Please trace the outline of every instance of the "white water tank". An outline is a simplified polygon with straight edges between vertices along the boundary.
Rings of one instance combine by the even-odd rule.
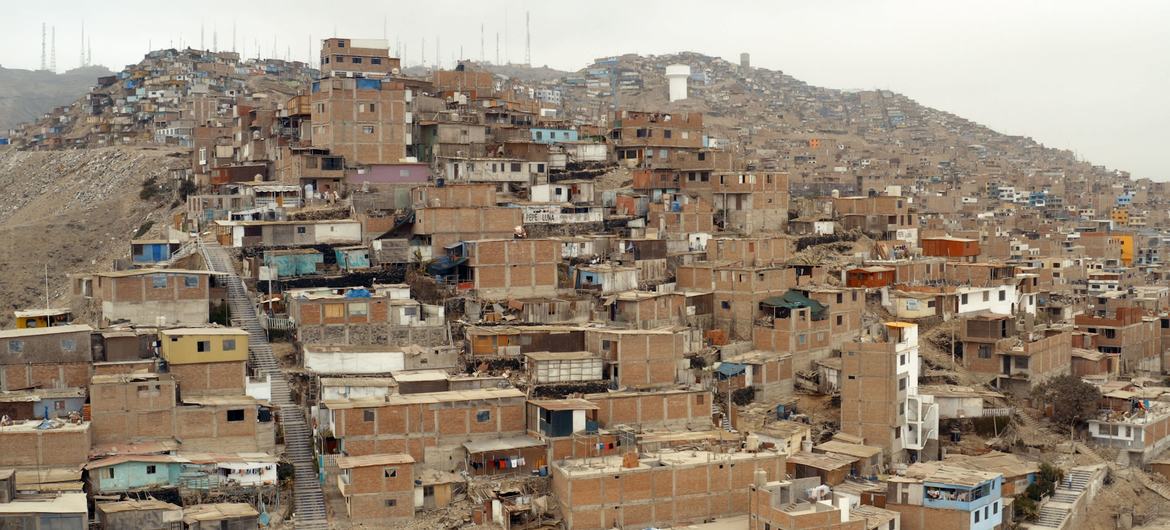
[[[691,73],[690,66],[683,64],[675,64],[666,66],[665,75],[669,82],[669,101],[675,101],[687,98],[687,83]]]

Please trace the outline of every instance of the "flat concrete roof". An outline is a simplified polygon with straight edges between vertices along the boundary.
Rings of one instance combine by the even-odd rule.
[[[360,467],[364,467],[386,465],[395,465],[412,464],[416,461],[413,457],[407,454],[373,454],[375,455],[355,456],[340,456],[336,458],[336,462],[339,468],[344,469],[350,469]]]
[[[85,493],[62,493],[60,494],[22,498],[6,503],[0,503],[0,514],[25,514],[42,513],[65,514],[87,514],[87,498]]]
[[[71,325],[44,327],[0,330],[0,339],[7,339],[58,334],[65,333],[90,332],[94,329],[89,326],[82,324]]]

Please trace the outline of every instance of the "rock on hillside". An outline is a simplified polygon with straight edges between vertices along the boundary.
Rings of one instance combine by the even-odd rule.
[[[43,306],[45,298],[45,266],[48,265],[49,295],[54,304],[68,303],[69,295],[68,273],[109,270],[113,259],[127,257],[130,239],[145,226],[154,226],[148,233],[159,233],[178,198],[170,183],[169,170],[188,164],[185,151],[120,147],[97,149],[44,152],[19,151],[8,148],[0,149],[0,272],[0,326],[9,325],[14,309]],[[149,193],[143,194],[144,187],[151,188]]]
[[[6,136],[7,130],[21,123],[35,120],[45,113],[56,107],[70,104],[79,97],[83,95],[95,84],[98,77],[110,75],[111,71],[99,65],[71,70],[58,74],[47,71],[36,71],[0,68],[0,136]]]

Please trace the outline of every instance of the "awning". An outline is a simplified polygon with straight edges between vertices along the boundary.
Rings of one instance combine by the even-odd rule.
[[[452,274],[457,267],[467,262],[468,258],[460,258],[453,260],[451,258],[444,256],[429,264],[426,271],[432,276],[440,276]]]
[[[784,295],[769,297],[761,301],[761,305],[769,307],[778,307],[790,309],[810,308],[812,317],[816,321],[824,318],[827,307],[815,300],[808,298],[798,291],[794,290],[789,290]]]
[[[715,369],[715,373],[723,378],[728,378],[737,376],[746,372],[746,365],[738,363],[723,362]]]

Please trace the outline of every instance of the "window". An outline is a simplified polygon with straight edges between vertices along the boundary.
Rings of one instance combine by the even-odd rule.
[[[228,422],[239,422],[244,421],[245,416],[243,409],[230,409],[226,411],[226,417]]]
[[[1016,368],[1023,369],[1027,369],[1029,366],[1029,357],[1017,356],[1015,359],[1015,364]]]
[[[365,134],[373,134],[375,130],[373,126],[363,126],[361,131]]]
[[[199,277],[194,275],[184,275],[184,288],[195,288],[199,287]]]
[[[151,275],[152,288],[159,289],[163,289],[167,288],[167,276],[160,274]]]
[[[115,469],[112,467],[108,467],[110,468],[106,468],[106,473],[105,473],[107,478],[114,478],[115,476]]]
[[[196,341],[197,352],[207,352],[211,351],[210,345],[210,341]]]
[[[730,305],[729,301],[723,300],[725,301],[721,301],[721,308],[726,310],[730,309]]]
[[[1005,301],[1006,299],[1006,294],[1005,290],[1001,289],[998,292],[998,297],[999,301]]]
[[[345,305],[338,303],[334,303],[332,304],[325,304],[324,309],[324,314],[325,318],[345,318],[344,309]]]
[[[334,62],[337,63],[341,63],[344,61],[344,57],[340,55],[335,55],[334,58]]]
[[[901,428],[899,427],[895,427],[894,430],[894,438],[896,439],[900,439],[901,435]]]
[[[983,359],[987,359],[991,358],[991,346],[986,344],[981,344],[979,347],[978,354],[979,358]]]
[[[61,351],[71,352],[75,351],[76,347],[76,339],[63,339],[60,341]]]
[[[480,410],[482,411],[477,411],[476,416],[476,422],[482,423],[490,421],[491,417],[490,410]]]
[[[389,468],[384,468],[384,478],[397,478],[397,469],[388,467]]]
[[[997,501],[993,503],[992,508],[992,513],[994,514],[999,514],[998,501]]]
[[[395,507],[397,502],[396,499],[385,499],[384,503],[386,507]]]
[[[842,326],[843,324],[843,315],[837,315],[836,318],[836,325],[838,326]]]
[[[364,317],[368,315],[368,304],[364,302],[359,303],[348,303],[348,311],[350,316],[357,316]]]
[[[901,390],[905,390],[907,386],[907,380],[904,376],[898,380],[898,388],[901,392]]]
[[[354,64],[360,64],[363,62],[361,57],[352,57],[350,61]]]
[[[371,64],[375,65],[379,65],[382,63],[381,58],[376,57],[372,57],[374,58],[371,58]]]
[[[672,130],[668,129],[667,129],[665,130],[664,131],[664,138],[668,139],[672,138]]]
[[[345,46],[345,40],[338,39],[338,47],[340,48],[344,48]]]
[[[513,172],[520,172],[521,170],[521,164],[519,163],[514,162],[510,164],[510,171]]]
[[[907,357],[906,354],[900,354],[899,357],[899,366],[905,365],[907,361]]]
[[[147,465],[146,468],[146,474],[156,474],[157,470],[156,465]]]
[[[974,521],[975,523],[979,523],[981,519],[981,512],[977,510],[977,511],[974,512]]]
[[[296,226],[296,233],[299,234],[306,234],[306,227],[302,226],[298,226],[297,228]]]
[[[836,296],[836,303],[838,304],[842,304],[843,302],[844,296],[843,298],[843,293],[837,293]]]
[[[798,337],[798,343],[799,345],[803,345],[807,342],[807,338],[806,334],[799,334]]]
[[[375,421],[375,410],[363,410],[363,422],[371,422]]]
[[[987,290],[982,293],[983,297],[983,301],[986,302],[990,300],[990,294]]]
[[[368,111],[371,112],[375,112],[376,110],[376,104],[374,103],[369,103],[368,106]]]
[[[236,348],[236,339],[224,339],[222,343],[222,347],[223,351],[234,351]]]
[[[961,304],[965,305],[968,304],[968,295],[966,294],[962,294],[961,297]]]

